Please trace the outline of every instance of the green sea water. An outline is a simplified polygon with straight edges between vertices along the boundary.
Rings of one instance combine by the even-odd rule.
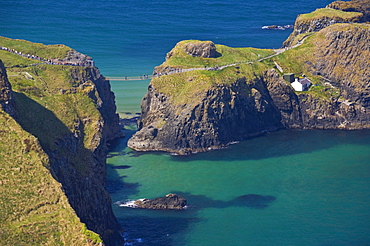
[[[191,207],[184,211],[158,211],[124,208],[113,205],[116,215],[127,229],[127,235],[134,245],[370,245],[370,131],[308,131],[286,130],[267,134],[263,136],[243,141],[228,148],[189,156],[175,156],[164,153],[137,153],[127,148],[124,141],[112,152],[108,162],[108,181],[113,201],[128,199],[148,198],[152,199],[172,192],[184,196]]]

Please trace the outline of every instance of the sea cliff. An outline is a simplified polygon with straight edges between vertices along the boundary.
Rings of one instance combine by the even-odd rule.
[[[154,74],[158,76],[152,79],[142,103],[142,114],[138,124],[139,130],[128,142],[129,147],[139,151],[151,151],[155,150],[166,151],[178,154],[186,154],[224,147],[233,142],[270,131],[286,128],[311,129],[370,129],[368,95],[370,83],[369,78],[369,25],[361,22],[364,14],[359,12],[347,12],[325,8],[297,18],[295,29],[292,34],[284,44],[285,48],[278,50],[258,50],[230,48],[205,42],[192,40],[179,42],[169,53],[164,63],[156,68]],[[298,77],[308,78],[313,85],[308,91],[298,92],[281,76],[285,73],[293,73]],[[194,54],[208,54],[214,45],[216,57],[193,55]],[[187,51],[187,46],[192,46],[192,54]]]
[[[97,68],[86,64],[87,57],[65,46],[60,45],[50,46],[19,40],[0,38],[1,56],[0,68],[1,72],[1,140],[4,144],[1,148],[1,177],[2,182],[1,215],[1,241],[7,245],[42,245],[46,244],[83,245],[97,245],[103,242],[106,245],[119,245],[124,242],[119,233],[120,227],[112,211],[110,196],[105,189],[106,161],[107,142],[120,136],[119,120],[116,111],[114,95],[110,88],[109,81],[102,76]]]

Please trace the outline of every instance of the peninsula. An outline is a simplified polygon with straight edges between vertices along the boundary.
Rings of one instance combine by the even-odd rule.
[[[294,26],[294,30],[281,49],[275,50],[248,48],[231,48],[208,41],[189,40],[180,42],[167,54],[165,62],[154,70],[155,77],[151,80],[147,93],[142,102],[142,113],[138,125],[138,131],[128,142],[128,146],[137,151],[165,151],[177,154],[187,154],[206,151],[224,147],[233,142],[278,129],[340,129],[349,130],[370,128],[370,47],[368,41],[370,37],[369,12],[370,0],[347,2],[338,1],[311,13],[299,15]],[[301,89],[293,87],[295,82],[301,85]]]

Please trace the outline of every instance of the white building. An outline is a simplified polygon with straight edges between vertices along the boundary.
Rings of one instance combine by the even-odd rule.
[[[296,78],[294,82],[292,83],[291,84],[291,85],[294,89],[296,91],[304,91],[308,90],[311,85],[311,84],[310,80],[306,78],[300,79]]]

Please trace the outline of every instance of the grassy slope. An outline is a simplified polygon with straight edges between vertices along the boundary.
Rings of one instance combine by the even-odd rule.
[[[61,189],[61,185],[52,178],[48,169],[48,158],[41,148],[36,138],[22,129],[19,124],[5,113],[0,112],[0,139],[1,143],[0,148],[0,192],[1,196],[0,203],[0,240],[3,245],[88,245],[89,238],[93,238],[99,242],[100,240],[97,234],[86,231],[85,227],[80,221],[70,206],[66,197]]]
[[[8,49],[13,49],[17,51],[21,51],[22,53],[27,54],[38,56],[46,59],[59,58],[63,58],[67,56],[68,51],[69,51],[73,50],[71,48],[64,45],[44,45],[40,43],[33,43],[28,41],[15,39],[11,39],[4,37],[0,37],[0,46],[10,48]]]
[[[342,18],[340,19],[351,21],[358,20],[364,15],[358,12],[346,12],[329,8],[322,8],[314,11],[310,13],[304,14],[299,15],[297,19],[298,23],[300,21],[310,21],[316,19],[322,19],[326,17],[331,19]]]
[[[161,66],[166,66],[178,68],[189,68],[202,67],[206,66],[208,67],[221,66],[233,63],[254,61],[259,59],[259,55],[261,57],[265,57],[274,53],[273,51],[268,49],[246,48],[233,48],[222,45],[216,45],[216,50],[222,55],[217,58],[211,58],[193,57],[187,54],[184,50],[184,45],[190,42],[202,42],[197,40],[186,40],[178,43],[175,48],[171,51],[173,56],[162,64]]]
[[[203,98],[202,94],[214,86],[233,83],[238,79],[246,78],[251,81],[257,74],[261,74],[267,68],[265,61],[251,64],[241,64],[237,66],[240,68],[230,67],[221,70],[211,71],[201,70],[175,74],[153,78],[151,82],[159,92],[169,95],[175,104],[196,104]],[[235,63],[256,61],[260,58],[274,54],[273,50],[266,49],[244,48],[233,48],[222,45],[216,45],[216,50],[222,55],[217,58],[211,58],[193,57],[185,53],[183,49],[184,45],[189,42],[199,42],[201,41],[188,40],[179,42],[173,50],[171,58],[160,65],[164,67],[168,66],[178,68],[191,68],[198,67],[202,68],[207,67],[221,66]]]
[[[101,117],[94,103],[87,95],[93,88],[92,83],[88,82],[84,88],[74,87],[75,83],[69,75],[72,69],[77,69],[78,72],[84,72],[82,67],[42,65],[25,67],[18,67],[19,64],[27,65],[34,62],[5,51],[0,51],[0,56],[7,68],[9,80],[13,87],[17,108],[18,120],[25,129],[23,129],[12,119],[0,111],[0,139],[2,143],[0,149],[0,172],[2,185],[0,187],[0,216],[1,220],[0,235],[0,241],[12,245],[87,245],[86,239],[91,238],[97,242],[101,241],[98,235],[86,229],[69,205],[66,197],[60,188],[60,184],[53,179],[48,169],[48,159],[38,143],[39,141],[45,149],[52,150],[56,148],[55,140],[72,132],[83,137],[84,141],[79,147],[81,155],[89,156],[90,150],[95,147],[94,134],[96,134],[97,124]],[[25,53],[35,45],[38,56],[48,57],[48,51],[55,50],[49,57],[54,57],[71,48],[63,46],[45,46],[28,42],[1,38],[1,42],[6,42],[16,44],[14,48]],[[76,167],[78,172],[88,175],[89,169],[76,161]],[[86,122],[84,129],[78,129],[79,120]],[[28,79],[24,76],[27,71],[34,79]],[[30,135],[26,131],[33,133],[38,139]],[[61,89],[66,93],[60,93]]]

